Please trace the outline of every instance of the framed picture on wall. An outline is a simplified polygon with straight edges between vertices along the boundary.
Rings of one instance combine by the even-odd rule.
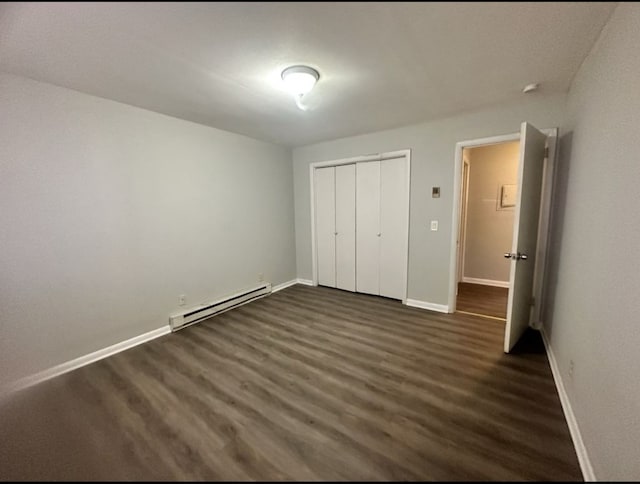
[[[513,184],[504,184],[500,186],[499,208],[502,209],[515,207],[516,202],[517,190],[517,185]]]

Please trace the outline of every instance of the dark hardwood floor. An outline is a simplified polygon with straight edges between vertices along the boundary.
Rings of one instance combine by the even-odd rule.
[[[450,315],[409,308],[396,301],[330,289],[298,285],[18,393],[3,402],[0,414],[0,479],[97,480],[581,480],[580,470],[540,337],[537,332],[528,333],[513,355],[502,353],[503,323],[461,314]]]
[[[507,310],[508,289],[497,287],[478,284],[466,283],[458,283],[458,292],[455,310],[505,319]]]

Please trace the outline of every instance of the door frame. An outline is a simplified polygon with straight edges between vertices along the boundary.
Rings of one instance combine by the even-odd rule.
[[[470,175],[470,162],[463,157],[461,181],[461,193],[460,193],[462,205],[460,207],[461,212],[460,223],[458,230],[457,244],[458,256],[457,262],[458,266],[456,272],[456,283],[461,282],[464,278],[464,268],[466,245],[467,227],[469,179]],[[466,188],[462,194],[462,187]]]
[[[404,267],[404,275],[403,279],[404,285],[402,304],[406,304],[408,289],[409,234],[410,220],[410,184],[411,162],[411,150],[408,149],[365,155],[347,158],[326,161],[314,162],[309,164],[310,186],[310,209],[312,256],[312,286],[318,286],[317,254],[315,204],[315,169],[350,164],[356,164],[356,171],[358,163],[387,160],[388,159],[405,158],[407,164],[406,191],[406,198],[405,202],[407,217],[407,228],[405,236],[406,244]]]
[[[557,153],[558,128],[547,128],[539,130],[547,135],[548,156],[545,162],[541,197],[541,201],[533,286],[535,302],[533,309],[530,325],[535,328],[540,328],[542,314],[544,281],[549,241],[549,232],[551,200]],[[520,131],[503,135],[467,140],[456,143],[455,151],[453,207],[452,214],[452,233],[451,237],[449,283],[448,306],[448,312],[453,313],[456,309],[456,293],[458,264],[459,256],[457,242],[459,236],[460,202],[463,155],[463,149],[503,143],[513,141],[520,141]]]

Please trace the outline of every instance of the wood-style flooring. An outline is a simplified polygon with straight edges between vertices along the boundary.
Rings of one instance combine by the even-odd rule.
[[[508,288],[503,288],[478,284],[468,283],[458,283],[458,293],[456,303],[456,310],[471,313],[505,319],[507,310]]]
[[[528,333],[512,355],[502,353],[504,323],[461,314],[447,315],[403,306],[401,302],[326,288],[298,285],[23,391],[4,401],[0,410],[0,479],[96,480],[581,480],[580,469],[540,338],[537,332]]]

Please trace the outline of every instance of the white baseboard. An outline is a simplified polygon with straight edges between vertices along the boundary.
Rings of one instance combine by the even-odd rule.
[[[21,390],[63,374],[84,366],[121,352],[164,335],[171,333],[169,325],[162,327],[99,350],[94,352],[74,359],[26,377],[20,379],[3,388],[2,392],[6,394]]]
[[[448,313],[449,309],[448,305],[437,304],[418,300],[411,299],[407,299],[405,304],[408,306],[418,308],[444,313]]]
[[[272,287],[272,293],[274,293],[298,283],[298,279],[294,279],[289,281],[276,285]]]
[[[467,277],[463,277],[461,282],[492,286],[496,287],[509,288],[509,281],[504,281],[492,280],[476,278]]]
[[[596,478],[574,413],[572,409],[571,404],[565,389],[560,371],[552,349],[543,326],[540,330],[552,372],[554,380],[559,396],[562,407],[570,432],[583,476],[585,482],[596,482]]]
[[[276,292],[296,284],[301,284],[310,286],[314,286],[313,281],[310,280],[297,278],[278,285],[272,287],[272,293]]]

